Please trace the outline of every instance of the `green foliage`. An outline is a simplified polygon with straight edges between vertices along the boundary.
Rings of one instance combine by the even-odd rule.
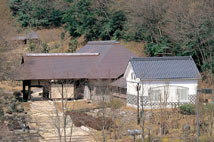
[[[72,5],[65,13],[63,17],[63,22],[65,22],[66,26],[65,25],[66,30],[68,30],[73,37],[78,37],[82,35],[85,35],[87,39],[91,39],[96,38],[97,34],[96,32],[98,31],[95,22],[96,24],[95,14],[93,10],[92,10],[90,6],[91,4],[91,0],[77,0],[79,1],[75,1]]]
[[[4,112],[2,107],[0,105],[0,119],[4,116]]]
[[[69,47],[68,52],[72,53],[76,51],[78,45],[78,41],[75,39],[71,40],[69,43]]]
[[[115,99],[114,97],[114,99],[110,101],[110,102],[106,104],[108,108],[109,107],[112,108],[114,110],[116,110],[120,108],[124,105],[124,101],[123,103],[120,99]]]
[[[191,115],[195,114],[195,105],[193,104],[186,104],[179,106],[179,108],[182,114]]]
[[[56,49],[57,49],[61,46],[59,44],[55,44],[54,47]]]
[[[38,27],[43,26],[41,27],[57,26],[61,25],[61,21],[63,13],[64,12],[59,9],[55,8],[56,6],[54,3],[54,2],[47,0],[39,0],[35,1],[25,0],[10,0],[9,2],[10,8],[14,16],[17,16],[18,21],[20,22],[23,27],[29,26]]]
[[[72,5],[65,13],[63,17],[63,22],[66,24],[65,29],[70,32],[70,35],[74,37],[78,37],[84,34],[87,40],[101,39],[106,40],[113,39],[117,39],[121,38],[123,27],[125,23],[126,19],[126,17],[123,11],[114,11],[103,9],[96,8],[92,8],[92,1],[90,0],[75,0]]]
[[[214,104],[208,103],[207,102],[205,106],[204,104],[204,107],[205,111],[210,112],[214,111]]]
[[[42,43],[42,53],[48,53],[49,52],[49,48],[47,43]]]
[[[25,27],[30,26],[51,28],[49,27],[64,25],[65,30],[74,38],[84,35],[87,40],[109,40],[113,39],[116,40],[123,39],[129,41],[145,42],[145,51],[148,56],[164,56],[168,55],[185,56],[192,56],[201,72],[214,72],[214,20],[213,15],[214,9],[210,6],[214,3],[210,1],[205,2],[201,0],[197,5],[190,1],[186,2],[183,1],[179,3],[175,1],[172,2],[168,0],[160,1],[152,0],[148,1],[144,0],[133,0],[131,6],[129,2],[124,7],[126,8],[117,8],[117,1],[95,0],[65,0],[61,1],[39,0],[35,1],[31,0],[9,0],[9,4],[13,15],[16,16],[21,25]],[[75,47],[71,42],[69,52],[73,52]],[[62,41],[65,37],[64,31],[61,36]],[[33,46],[29,48],[33,50]],[[180,9],[176,7],[179,5]]]
[[[36,47],[36,46],[30,39],[29,44],[30,51],[34,51]]]
[[[101,23],[103,25],[100,30],[100,38],[104,40],[114,39],[117,40],[121,38],[124,24],[125,24],[126,18],[125,14],[121,11],[117,11],[115,12],[109,13],[109,17],[108,19],[104,19]]]
[[[62,32],[61,35],[61,40],[64,40],[65,36],[65,32]]]

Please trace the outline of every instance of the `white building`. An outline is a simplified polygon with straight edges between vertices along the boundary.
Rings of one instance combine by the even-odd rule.
[[[137,86],[138,84],[140,86],[139,95],[139,104],[141,105],[143,104],[145,108],[174,107],[186,103],[193,103],[195,102],[198,84],[198,80],[201,78],[200,74],[192,57],[183,56],[181,57],[157,57],[135,58],[131,58],[126,69],[124,76],[126,80],[127,84],[127,105],[137,107],[137,99],[138,95]]]

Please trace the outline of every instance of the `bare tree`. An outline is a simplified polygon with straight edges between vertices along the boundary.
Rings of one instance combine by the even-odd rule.
[[[111,124],[107,124],[108,123],[113,123],[111,122],[107,122],[106,117],[107,117],[106,110],[108,103],[109,102],[111,101],[111,95],[112,97],[111,92],[112,94],[111,89],[110,85],[109,87],[111,81],[112,80],[99,80],[94,84],[96,88],[96,96],[93,97],[96,97],[101,108],[102,116],[101,115],[102,119],[102,142],[106,142],[107,140],[107,136],[105,131],[107,128],[108,130],[107,125],[110,127],[111,127]]]
[[[63,142],[72,141],[72,133],[73,127],[74,125],[67,112],[69,111],[69,108],[71,108],[71,104],[69,100],[72,96],[74,96],[73,92],[71,92],[71,88],[69,88],[68,84],[72,84],[74,82],[68,81],[58,80],[50,83],[53,84],[57,85],[55,89],[56,89],[55,92],[50,92],[56,94],[51,94],[52,99],[54,107],[55,107],[55,112],[50,116],[53,124],[57,131],[58,137],[60,142],[65,141]],[[53,87],[52,85],[51,87]],[[73,104],[74,106],[74,103]]]

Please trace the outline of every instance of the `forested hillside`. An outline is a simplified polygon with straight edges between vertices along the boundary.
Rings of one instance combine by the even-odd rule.
[[[9,3],[10,8],[13,15],[23,27],[33,27],[39,29],[58,27],[64,27],[65,32],[69,32],[74,42],[70,42],[74,44],[77,37],[84,36],[86,40],[108,40],[113,39],[118,40],[122,39],[128,41],[143,42],[146,54],[149,56],[170,56],[174,55],[179,56],[193,56],[200,70],[206,73],[207,76],[211,77],[214,72],[214,1],[208,0],[125,0],[36,0],[10,0]],[[62,32],[62,39],[64,35]]]

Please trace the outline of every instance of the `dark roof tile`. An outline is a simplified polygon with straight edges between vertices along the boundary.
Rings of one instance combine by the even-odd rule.
[[[130,62],[132,66],[137,78],[141,78],[143,80],[147,80],[166,79],[197,79],[201,78],[200,74],[192,57],[186,56],[177,56],[175,57],[154,57],[138,58],[134,58],[130,59]]]

